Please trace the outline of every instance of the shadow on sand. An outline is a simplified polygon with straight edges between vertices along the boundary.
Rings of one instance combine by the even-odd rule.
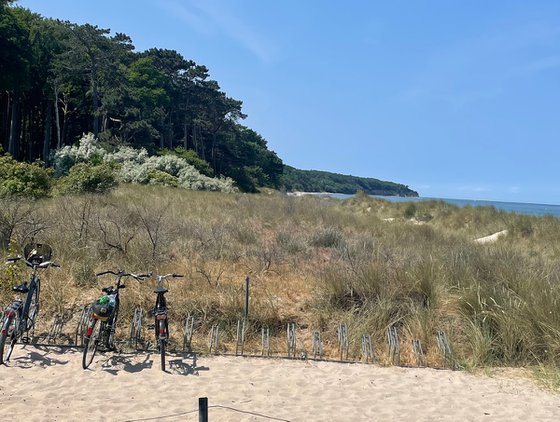
[[[209,367],[201,366],[197,366],[197,357],[196,353],[192,353],[175,354],[176,358],[174,359],[168,359],[168,368],[165,372],[173,374],[184,375],[199,375],[199,371],[209,371]],[[192,363],[189,363],[188,360],[191,360]]]
[[[146,369],[160,370],[159,365],[154,365],[154,356],[157,361],[160,354],[153,355],[149,352],[145,353],[134,353],[122,353],[106,357],[101,355],[98,361],[101,365],[102,370],[112,374],[116,375],[121,371],[132,373],[136,373]],[[209,367],[197,366],[197,357],[195,353],[167,353],[167,366],[166,373],[178,375],[198,375],[199,371],[208,371]]]
[[[66,348],[48,347],[34,345],[28,349],[28,345],[25,345],[14,349],[12,356],[10,358],[10,362],[13,362],[14,366],[22,368],[29,368],[38,366],[44,368],[60,365],[65,365],[69,363],[69,360],[57,359],[54,355],[62,355],[70,349]],[[24,352],[25,356],[20,356]]]

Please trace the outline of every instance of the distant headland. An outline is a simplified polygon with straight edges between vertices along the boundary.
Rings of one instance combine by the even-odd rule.
[[[405,185],[373,178],[366,178],[314,170],[301,170],[285,165],[281,181],[284,188],[290,192],[302,192],[317,193],[324,192],[348,194],[354,194],[360,191],[370,195],[396,196],[407,197],[419,197],[418,193]]]

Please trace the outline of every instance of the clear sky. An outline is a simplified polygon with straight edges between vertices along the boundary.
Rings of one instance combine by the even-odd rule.
[[[188,59],[207,66],[226,94],[244,102],[245,124],[260,133],[286,164],[303,169],[317,169],[404,183],[424,196],[560,204],[559,161],[560,153],[560,1],[472,0],[171,0],[20,0],[17,4],[48,17],[96,25],[129,35],[139,52],[152,47],[175,49]]]

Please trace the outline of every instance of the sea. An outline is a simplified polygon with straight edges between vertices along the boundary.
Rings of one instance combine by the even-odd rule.
[[[543,216],[548,215],[560,218],[560,205],[543,204],[507,202],[484,200],[456,199],[450,198],[415,197],[380,196],[373,196],[392,202],[417,202],[433,200],[439,200],[461,207],[467,206],[480,207],[492,207],[507,212],[513,212],[519,214],[538,216]],[[341,199],[346,199],[354,195],[336,194],[331,194],[330,196]]]

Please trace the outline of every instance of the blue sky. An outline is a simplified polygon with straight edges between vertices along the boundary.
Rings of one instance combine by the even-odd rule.
[[[557,172],[560,146],[560,1],[470,0],[374,1],[281,0],[95,0],[20,0],[17,4],[48,17],[93,24],[130,35],[138,51],[153,47],[174,49],[195,62],[206,65],[225,93],[244,102],[245,124],[260,133],[287,164],[304,169],[317,169],[404,183],[425,196],[560,204],[560,179]]]

